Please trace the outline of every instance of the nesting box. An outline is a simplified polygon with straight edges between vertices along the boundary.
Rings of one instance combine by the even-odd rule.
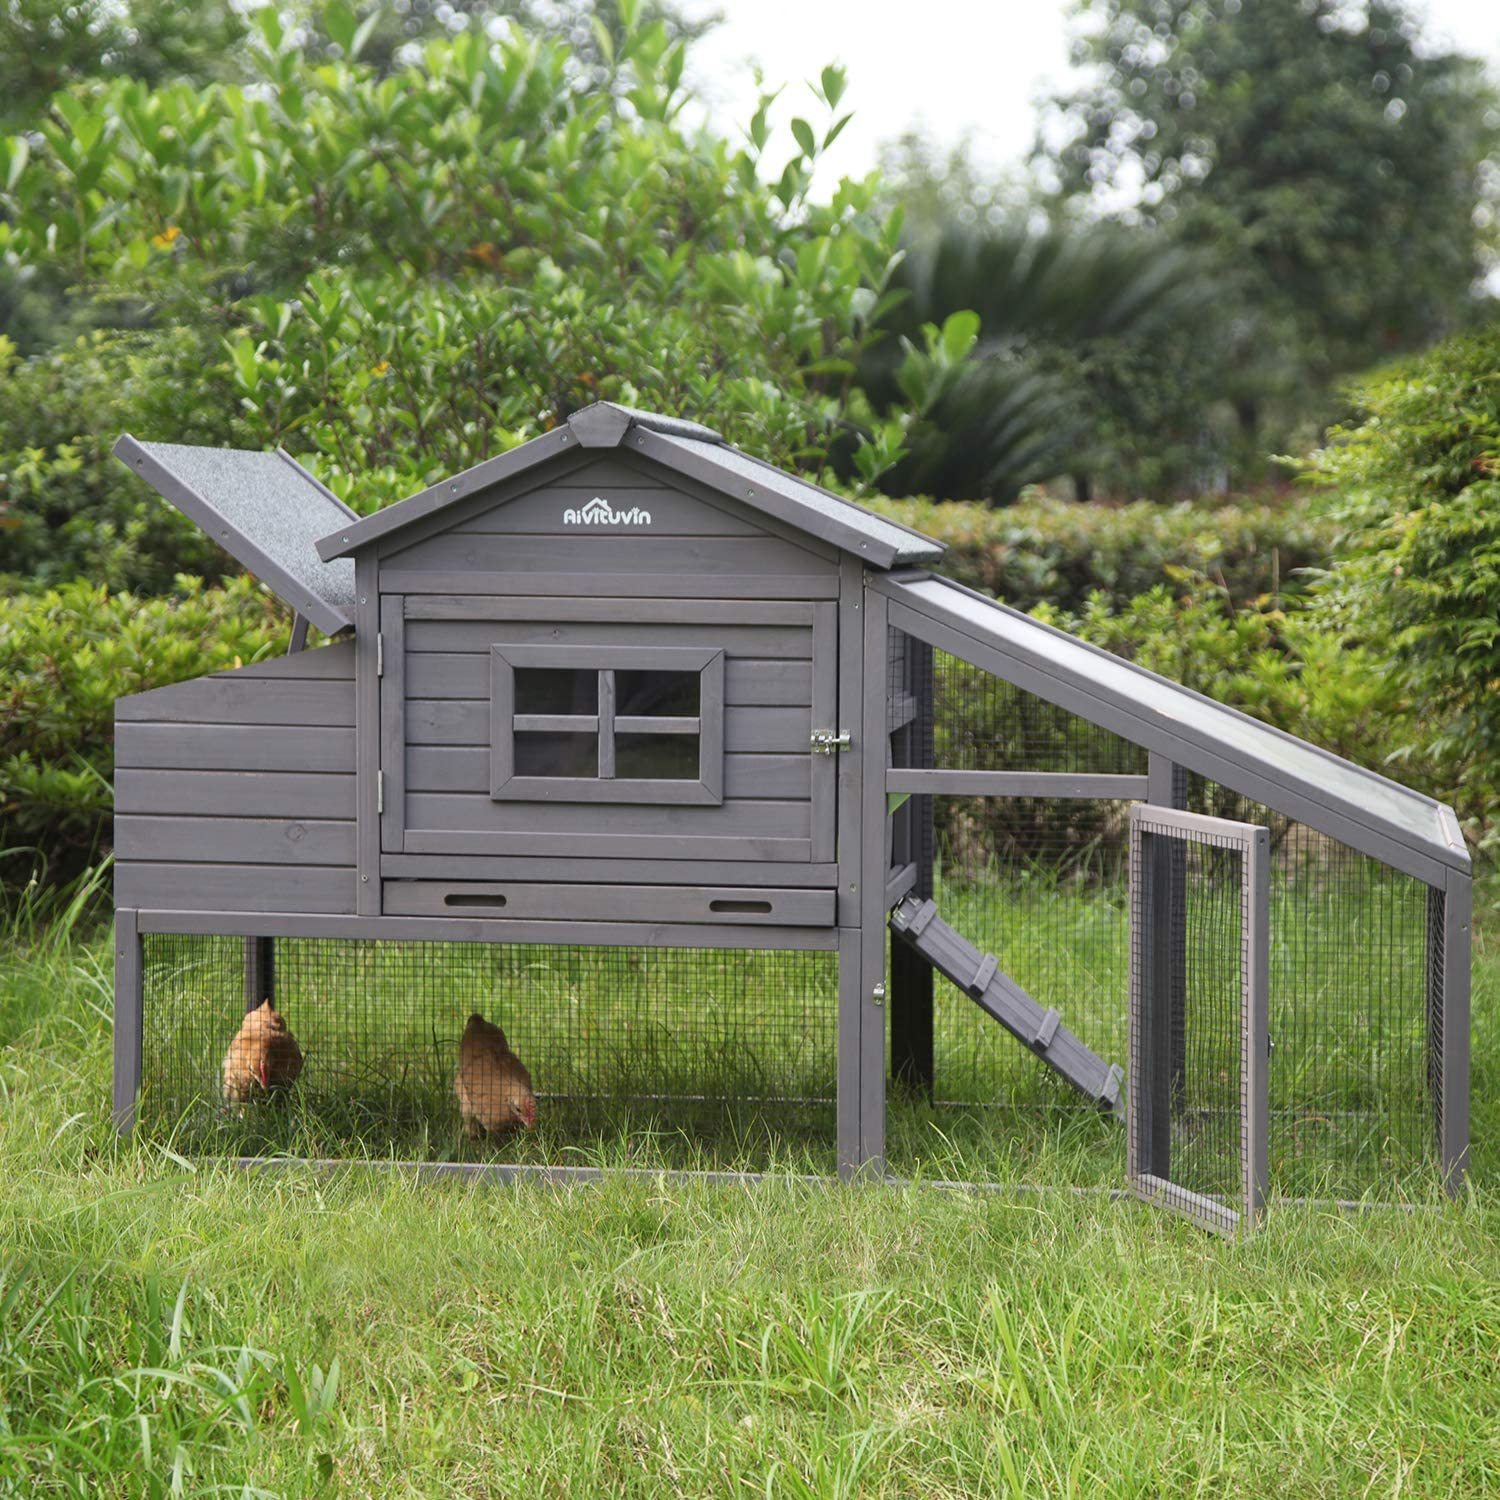
[[[1116,1014],[1133,1013],[1132,1166],[1141,1191],[1253,1204],[1267,1177],[1267,1041],[1272,815],[1421,889],[1417,966],[1427,1133],[1451,1178],[1466,1144],[1468,860],[1449,809],[933,575],[940,544],[737,450],[699,424],[599,403],[535,440],[361,519],[285,453],[218,452],[122,438],[117,454],[287,601],[298,617],[289,655],[120,700],[116,725],[117,1117],[129,1125],[144,1080],[186,1110],[192,1088],[212,1099],[211,1062],[239,1008],[279,995],[308,1052],[300,1089],[367,1097],[366,1123],[410,1115],[422,1152],[441,1158],[458,1038],[470,1009],[493,1014],[531,1065],[541,1101],[598,1097],[606,1058],[640,1097],[703,1099],[708,1061],[724,1094],[826,1105],[840,1171],[877,1170],[884,1161],[887,1074],[932,1091],[935,970],[1092,1107],[1124,1116],[1123,1070],[1069,1013],[1066,994],[1039,995],[1008,971],[1003,941],[972,943],[943,915],[942,799],[1019,807],[1042,830],[1075,826],[1079,806],[1109,805],[1121,879],[1134,867]],[[1186,1031],[1213,985],[1235,1081],[1235,1183],[1205,1191],[1173,1177],[1170,1122],[1192,1108]],[[1268,817],[1213,817],[1188,808],[1192,777]],[[1214,927],[1190,930],[1190,913],[1228,880],[1237,894]],[[303,650],[309,621],[334,639]]]

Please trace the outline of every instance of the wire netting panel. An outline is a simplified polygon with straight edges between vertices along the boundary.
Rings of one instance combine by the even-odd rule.
[[[913,759],[894,761],[898,765],[930,765],[949,770],[1060,772],[1102,774],[1145,774],[1148,754],[1142,747],[941,650],[911,652],[904,648],[905,634],[892,630],[888,693],[893,729],[904,711],[908,695],[933,704],[930,717],[924,716],[923,743],[912,745]]]
[[[1273,1190],[1285,1195],[1353,1198],[1433,1170],[1436,1163],[1436,1119],[1441,1097],[1441,1028],[1443,897],[1424,883],[1196,775],[1188,779],[1191,809],[1259,824],[1270,831],[1270,1161]]]
[[[1257,1043],[1250,1007],[1252,925],[1245,838],[1231,834],[1163,826],[1142,813],[1132,847],[1131,1054],[1129,1079],[1133,1178],[1147,1173],[1154,1199],[1226,1232],[1234,1232],[1247,1210],[1247,1172],[1253,1131],[1249,1049]]]
[[[1059,1009],[1067,1025],[1106,1062],[1125,1062],[1129,949],[1127,862],[1130,801],[1092,799],[935,797],[936,846],[934,898],[944,920],[982,951],[996,955],[1000,968],[1042,1005]],[[934,1000],[935,1096],[941,1100],[1035,1106],[1092,1112],[1090,1105],[951,985],[940,981]]]
[[[275,940],[275,1001],[304,1059],[299,1076],[290,1087],[226,1098],[225,1059],[245,1019],[246,938],[148,935],[143,940],[145,1022],[141,1124],[190,1148],[239,1153],[285,1150],[314,1156],[368,1154],[428,1160],[584,1161],[601,1149],[648,1163],[761,1166],[793,1156],[817,1170],[832,1170],[835,1126],[837,962],[829,953],[590,947],[297,938]],[[535,1127],[469,1134],[457,1085],[461,1037],[475,1012],[500,1026],[535,1090]]]

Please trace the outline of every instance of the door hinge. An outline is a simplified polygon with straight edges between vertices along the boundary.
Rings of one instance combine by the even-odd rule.
[[[377,785],[377,814],[383,815],[384,809],[384,771],[377,771],[376,777]]]
[[[376,638],[376,660],[377,678],[383,677],[384,666],[383,633],[377,633]]]
[[[811,753],[816,754],[831,755],[850,748],[851,738],[848,732],[836,734],[828,730],[816,730],[811,733],[810,741]]]

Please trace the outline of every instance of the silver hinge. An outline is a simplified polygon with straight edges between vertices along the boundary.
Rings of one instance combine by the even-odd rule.
[[[377,771],[377,814],[383,814],[384,810],[384,771]]]
[[[849,732],[836,734],[828,730],[814,730],[810,738],[811,753],[816,754],[831,755],[850,747],[851,739]]]
[[[383,633],[377,633],[376,637],[377,677],[383,677],[384,662],[383,643]]]

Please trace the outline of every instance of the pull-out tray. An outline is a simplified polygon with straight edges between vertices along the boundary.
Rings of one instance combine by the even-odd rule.
[[[568,920],[721,924],[757,926],[831,926],[835,919],[835,894],[832,890],[749,887],[721,887],[412,880],[386,880],[383,886],[383,908],[385,915],[489,917],[518,920]]]

